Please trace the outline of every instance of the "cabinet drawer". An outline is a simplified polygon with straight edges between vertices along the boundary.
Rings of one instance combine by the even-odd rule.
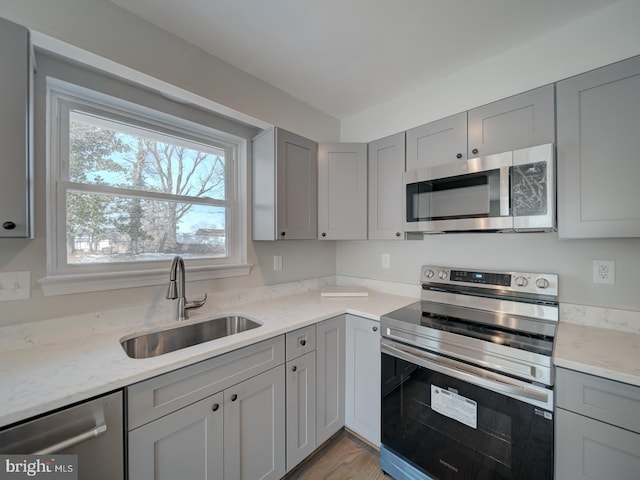
[[[620,480],[636,480],[640,471],[640,435],[561,409],[556,409],[556,469],[555,478],[565,480],[613,479]]]
[[[284,336],[279,336],[205,361],[146,380],[128,387],[128,428],[131,430],[238,383],[284,363],[285,353]]]
[[[316,349],[316,334],[315,325],[311,325],[294,331],[293,331],[286,334],[286,360],[288,361],[313,351]]]
[[[609,380],[599,377],[559,368],[556,373],[557,406],[629,430],[640,433],[640,387],[630,385]]]

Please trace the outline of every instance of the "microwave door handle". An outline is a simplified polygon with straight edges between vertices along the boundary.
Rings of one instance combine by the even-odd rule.
[[[549,391],[535,391],[530,388],[524,388],[514,382],[506,381],[494,374],[479,369],[478,373],[473,373],[473,367],[465,365],[465,369],[458,366],[458,362],[414,349],[406,346],[393,345],[386,341],[381,341],[381,352],[433,370],[469,383],[501,393],[534,405],[539,405],[549,409],[553,408],[553,400]]]
[[[511,166],[504,166],[500,168],[500,215],[505,217],[510,215],[510,172]]]

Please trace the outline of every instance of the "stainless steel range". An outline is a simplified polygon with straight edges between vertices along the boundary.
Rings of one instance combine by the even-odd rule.
[[[421,271],[422,285],[421,301],[385,315],[381,320],[382,395],[381,467],[396,479],[544,480],[553,478],[553,381],[552,354],[558,318],[558,276],[551,274],[466,270],[443,267],[423,266]]]

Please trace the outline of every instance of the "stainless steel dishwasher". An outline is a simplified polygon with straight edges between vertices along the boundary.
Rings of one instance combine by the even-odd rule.
[[[9,427],[0,432],[0,454],[71,454],[78,455],[78,480],[124,480],[124,442],[123,397],[122,391],[118,391]]]

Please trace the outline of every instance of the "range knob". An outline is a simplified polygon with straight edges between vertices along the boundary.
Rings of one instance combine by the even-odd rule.
[[[424,274],[425,277],[430,279],[434,277],[435,274],[433,270],[429,269],[425,271]]]
[[[536,281],[536,286],[541,289],[545,289],[549,287],[550,283],[549,282],[546,278],[538,278]]]
[[[528,280],[524,276],[520,276],[515,278],[515,282],[516,286],[521,287],[526,287],[528,284]]]
[[[442,270],[438,272],[438,277],[443,280],[445,280],[447,277],[447,272]]]

